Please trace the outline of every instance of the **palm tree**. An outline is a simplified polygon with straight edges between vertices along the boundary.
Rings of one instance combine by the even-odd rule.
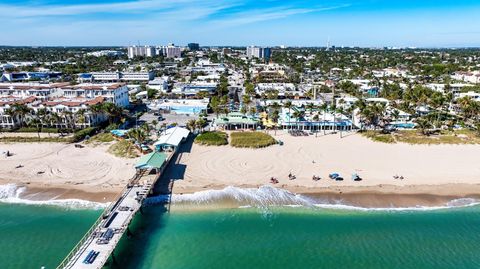
[[[315,134],[317,137],[318,129],[317,130],[318,126],[319,117],[318,113],[313,116],[313,120],[316,124],[314,125],[317,126],[313,129],[315,129]]]
[[[338,107],[335,112],[336,112],[341,115],[339,116],[341,117],[343,116],[345,112],[343,108],[344,107]],[[342,133],[343,129],[342,127],[340,130],[340,136],[342,139]],[[341,118],[340,120],[342,120]],[[341,126],[343,127],[343,125]]]
[[[240,109],[240,111],[242,114],[246,114],[248,111],[247,107],[246,106],[242,106]]]
[[[42,123],[39,118],[35,117],[34,117],[29,120],[29,125],[34,126],[36,128],[38,137],[40,140],[40,133],[42,129]]]
[[[84,109],[80,109],[72,116],[74,116],[75,122],[74,127],[76,127],[76,123],[78,123],[82,125],[83,127],[86,122],[86,118],[85,113],[86,115],[86,110]]]
[[[206,123],[206,122],[203,118],[199,118],[199,119],[195,121],[195,128],[198,130],[200,130],[200,132],[203,132],[203,129]]]
[[[210,106],[216,115],[217,119],[220,112],[220,100],[217,96],[213,96],[211,99],[210,104]]]
[[[441,126],[440,121],[441,111],[443,111],[443,107],[445,104],[446,99],[443,95],[443,94],[435,92],[429,101],[429,105],[434,108],[435,112],[437,115],[436,119],[436,123]]]
[[[140,129],[144,131],[147,136],[150,134],[151,128],[149,124],[147,123],[145,123],[141,125],[140,128]]]
[[[251,102],[251,100],[250,96],[246,95],[243,95],[242,98],[242,108],[245,107],[247,108],[247,106],[248,108]]]
[[[309,103],[306,105],[306,109],[308,109],[311,115],[312,113],[313,115],[313,111],[316,107],[316,105],[314,103]]]
[[[193,133],[195,132],[196,126],[196,121],[193,119],[189,119],[191,120],[187,121],[186,125],[187,129],[191,131]]]
[[[53,112],[49,114],[49,124],[54,126],[59,129],[62,130],[62,128],[59,128],[60,124],[61,118],[58,113],[54,112]],[[56,123],[53,125],[52,122]]]
[[[326,132],[326,125],[325,127],[326,119],[326,114],[328,110],[329,107],[327,103],[323,103],[320,107],[321,110],[323,110],[323,131],[325,136]]]
[[[144,131],[145,130],[139,129],[134,129],[136,128],[132,129],[127,132],[127,136],[130,138],[135,140],[138,144],[142,144],[145,141],[146,135]]]
[[[46,123],[48,117],[49,111],[48,111],[44,108],[40,108],[39,110],[38,108],[36,115],[39,120],[40,120],[42,125],[48,125],[47,121]]]
[[[335,132],[337,128],[336,123],[336,115],[337,107],[334,101],[329,107],[329,109],[333,114],[333,129]]]
[[[291,101],[289,100],[285,102],[283,106],[284,106],[284,108],[288,109],[289,123],[289,129],[290,127],[291,124],[290,124],[292,116],[291,114],[291,110],[292,106],[293,106]]]
[[[270,106],[274,111],[276,110],[278,111],[282,106],[277,102],[273,102]]]
[[[391,111],[391,116],[392,120],[396,122],[398,119],[400,115],[400,113],[398,109],[393,109],[392,113]]]
[[[155,130],[157,130],[157,126],[159,122],[158,121],[154,119],[155,120],[151,120],[153,121],[151,122]]]
[[[17,118],[17,114],[15,110],[13,108],[9,108],[5,110],[5,114],[9,116],[12,120],[13,123],[15,123],[15,119]]]
[[[428,129],[432,126],[430,122],[429,122],[427,118],[423,117],[420,117],[415,120],[415,121],[417,125],[416,128],[420,129],[422,134],[424,135],[428,135],[429,134]]]
[[[68,129],[69,128],[70,128],[74,130],[75,128],[76,127],[72,126],[73,119],[72,121],[73,115],[72,117],[72,112],[68,111],[64,111],[63,114],[63,118],[65,119],[65,123]]]
[[[274,124],[275,136],[276,134],[276,133],[279,117],[279,112],[278,110],[274,110],[272,113],[271,118]]]
[[[101,111],[106,113],[108,116],[109,120],[109,124],[111,124],[114,122],[122,115],[123,111],[121,108],[112,103],[108,102],[104,103],[103,103],[101,107]]]
[[[294,110],[293,117],[295,118],[296,124],[297,129],[299,129],[298,123],[299,119],[303,118],[305,116],[305,112],[301,110],[296,110],[295,112]]]
[[[16,118],[18,117],[20,121],[20,125],[23,126],[25,126],[25,118],[31,111],[31,109],[27,106],[24,104],[16,103],[11,106],[11,110],[8,112],[11,117]]]
[[[475,122],[478,118],[480,113],[480,107],[479,102],[474,101],[472,98],[468,97],[464,97],[457,100],[459,106],[464,120],[467,123]]]

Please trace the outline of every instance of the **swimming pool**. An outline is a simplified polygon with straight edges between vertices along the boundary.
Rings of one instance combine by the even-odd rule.
[[[170,110],[172,113],[181,114],[198,114],[202,112],[202,110],[203,110],[207,109],[205,107],[193,106],[171,106],[166,109]]]
[[[413,129],[415,126],[415,124],[413,123],[396,123],[391,125],[395,126],[397,128],[409,129]]]

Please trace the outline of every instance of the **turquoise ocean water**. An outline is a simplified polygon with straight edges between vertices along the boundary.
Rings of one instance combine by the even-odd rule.
[[[161,206],[153,205],[146,208],[143,215],[137,217],[131,227],[134,236],[123,238],[116,252],[117,264],[111,264],[107,268],[145,269],[150,268],[210,268],[380,268],[425,268],[444,268],[461,269],[480,268],[480,206],[430,210],[358,210],[308,207],[269,206],[195,211],[174,208],[170,213],[165,213]],[[65,255],[99,214],[100,210],[83,210],[41,205],[0,204],[0,268],[51,268]]]
[[[37,205],[7,204],[0,203],[0,268],[5,269],[9,269],[32,268],[39,269],[43,266],[47,269],[56,267],[88,229],[100,214],[100,210],[86,210],[72,209],[55,206]]]

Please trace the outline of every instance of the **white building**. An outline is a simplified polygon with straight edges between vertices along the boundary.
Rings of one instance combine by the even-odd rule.
[[[77,77],[79,77],[80,82],[84,82],[89,81],[89,82],[98,81],[109,81],[113,82],[124,81],[148,81],[153,80],[155,75],[153,71],[149,72],[94,72],[85,74],[81,74]]]
[[[444,84],[430,83],[432,84],[428,84],[425,86],[435,91],[445,94],[445,93],[452,92],[456,98],[457,97],[458,97],[460,93],[461,93],[463,88],[468,87],[472,87],[475,85],[471,84],[455,83],[447,85],[448,84]],[[448,88],[448,92],[447,90]]]
[[[90,84],[70,85],[67,83],[45,84],[0,84],[0,127],[5,128],[16,128],[20,123],[20,117],[9,115],[8,111],[12,108],[14,104],[23,104],[35,112],[41,109],[56,113],[60,116],[60,119],[55,121],[53,125],[60,128],[71,128],[71,115],[83,111],[85,112],[76,116],[84,119],[75,123],[76,127],[82,128],[83,127],[94,126],[106,120],[106,116],[100,112],[93,112],[89,110],[90,106],[105,102],[110,102],[120,107],[125,107],[129,105],[128,87],[124,84]]]
[[[262,48],[253,46],[249,46],[251,47],[247,47],[247,49],[246,53],[248,58],[250,59],[255,57],[256,58],[262,58],[263,53]]]
[[[70,86],[70,83],[54,83],[50,84],[36,83],[0,83],[0,98],[9,98],[24,99],[30,97],[35,97],[42,100],[45,100],[52,96],[60,96],[59,90],[60,88]]]
[[[3,81],[14,82],[20,81],[37,80],[50,80],[57,79],[61,78],[62,74],[61,72],[55,72],[43,71],[41,72],[21,72],[3,73],[1,77],[0,76],[0,81],[5,82]]]
[[[181,56],[182,48],[180,47],[175,46],[172,44],[168,44],[170,45],[157,47],[157,54],[162,54],[164,57],[169,58],[180,58]]]
[[[111,50],[101,50],[103,51],[98,51],[87,53],[88,56],[100,57],[104,56],[111,57],[119,56],[123,55],[123,52]]]
[[[304,97],[306,93],[306,92],[298,90],[297,90],[296,86],[292,83],[258,83],[255,88],[256,93],[260,95],[264,94],[275,93],[280,97]]]
[[[247,58],[251,59],[254,58],[265,59],[269,59],[271,55],[271,50],[270,48],[266,48],[254,46],[249,46],[251,47],[247,47],[246,54],[247,54]]]
[[[58,89],[61,95],[67,98],[78,98],[93,99],[99,97],[104,97],[106,102],[110,102],[120,107],[125,107],[129,106],[129,90],[126,84],[120,83],[107,83],[105,84],[82,84],[70,86],[66,86]]]
[[[474,84],[480,83],[480,71],[467,72],[461,71],[459,72],[455,72],[452,76],[451,75],[452,79],[466,82],[471,83],[476,83]]]
[[[197,82],[193,82],[191,83],[177,83],[174,87],[172,91],[172,93],[178,94],[189,95],[195,95],[200,92],[207,92],[211,94],[215,92],[217,88],[218,83]]]
[[[156,55],[155,52],[155,48],[151,46],[129,46],[127,49],[128,58],[141,57],[152,57]]]
[[[459,93],[459,94],[458,98],[469,97],[473,100],[476,101],[480,101],[480,93],[479,93],[472,91],[468,91],[470,92],[463,93]]]
[[[166,93],[168,90],[168,77],[157,77],[147,83],[147,88],[153,89],[159,91],[163,93]]]
[[[190,133],[189,129],[178,127],[174,127],[169,129],[168,129],[160,136],[158,140],[154,145],[155,146],[157,151],[176,151],[180,144],[186,140]]]

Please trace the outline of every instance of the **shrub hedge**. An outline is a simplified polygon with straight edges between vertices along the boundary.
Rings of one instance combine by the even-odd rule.
[[[205,132],[199,135],[195,138],[195,143],[203,145],[212,146],[216,146],[227,145],[228,143],[227,134],[223,132],[215,131],[213,132]]]
[[[231,144],[233,147],[246,148],[261,148],[276,144],[276,142],[274,138],[268,134],[261,132],[233,132],[231,135]]]

